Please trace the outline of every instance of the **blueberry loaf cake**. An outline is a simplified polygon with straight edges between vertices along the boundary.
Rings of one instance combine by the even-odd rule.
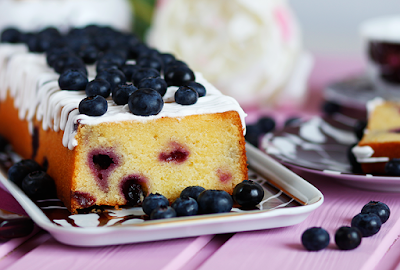
[[[14,150],[24,158],[32,158],[47,169],[47,173],[55,180],[58,197],[72,213],[92,206],[107,205],[111,206],[136,205],[149,193],[160,193],[173,202],[184,188],[190,186],[201,186],[207,189],[218,189],[232,193],[234,186],[247,178],[247,170],[244,135],[245,130],[244,113],[234,98],[223,95],[203,78],[201,74],[195,73],[183,62],[176,59],[173,55],[157,51],[140,42],[134,35],[118,32],[110,28],[91,25],[62,34],[53,28],[47,28],[38,33],[23,33],[15,29],[8,29],[2,33],[0,48],[0,134],[9,140]]]
[[[356,147],[351,150],[360,164],[364,173],[371,173],[386,174],[388,173],[385,167],[389,161],[400,158],[400,102],[386,101],[378,98],[368,102],[367,106],[368,114],[368,122],[362,138]]]

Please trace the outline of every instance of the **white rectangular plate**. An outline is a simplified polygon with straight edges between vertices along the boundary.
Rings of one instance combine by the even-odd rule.
[[[78,246],[99,246],[131,243],[215,234],[266,229],[289,226],[302,222],[309,214],[323,203],[323,196],[321,192],[309,183],[268,156],[247,143],[246,147],[249,166],[249,179],[259,182],[265,190],[264,200],[259,204],[259,209],[249,210],[242,210],[235,207],[230,213],[201,215],[189,217],[182,217],[160,220],[147,220],[142,217],[143,213],[140,207],[126,208],[119,210],[108,208],[102,213],[92,213],[71,215],[59,200],[48,200],[35,203],[31,200],[13,183],[6,178],[4,171],[0,175],[0,181],[6,187],[36,224],[48,232],[59,241],[66,244]]]

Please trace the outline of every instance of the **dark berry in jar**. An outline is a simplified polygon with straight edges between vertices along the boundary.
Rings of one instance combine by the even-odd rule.
[[[363,136],[364,132],[365,129],[367,125],[367,121],[363,120],[357,120],[353,128],[355,134],[358,139],[361,140]]]
[[[322,110],[325,114],[330,115],[334,115],[332,114],[337,113],[341,110],[341,106],[338,104],[334,102],[327,101],[322,104]]]
[[[139,65],[126,64],[121,67],[121,71],[124,73],[127,80],[128,81],[132,81],[133,74],[142,67],[138,66]]]
[[[61,74],[58,80],[59,85],[60,89],[65,90],[85,90],[88,83],[88,79],[86,75],[80,71],[78,70],[67,70]]]
[[[160,72],[162,68],[162,62],[160,58],[158,57],[145,56],[141,56],[136,60],[136,64],[144,68],[152,68],[157,70]]]
[[[238,204],[242,206],[247,207],[255,206],[261,202],[264,196],[264,191],[261,185],[258,184],[258,183],[251,180],[245,180],[240,183],[236,185],[233,191],[232,197]]]
[[[385,203],[377,201],[370,201],[368,204],[364,205],[361,211],[361,213],[365,214],[366,213],[371,213],[375,214],[380,218],[382,223],[385,223],[388,219],[390,215],[390,210],[388,206]]]
[[[104,69],[99,72],[96,76],[96,79],[103,79],[109,82],[110,83],[111,91],[113,91],[113,89],[119,85],[125,84],[126,83],[126,79],[124,73],[121,71],[117,69],[109,68],[111,69]]]
[[[176,211],[171,207],[169,206],[159,206],[153,210],[150,215],[150,219],[153,220],[160,219],[164,219],[176,217],[177,215]]]
[[[196,200],[190,197],[180,196],[182,197],[179,197],[173,202],[171,206],[176,212],[177,216],[192,216],[197,214],[198,212],[198,204]]]
[[[35,171],[30,173],[23,179],[22,183],[22,187],[23,191],[27,194],[27,196],[34,200],[54,198],[56,197],[56,190],[55,185],[53,180],[46,172],[42,171]]]
[[[193,81],[190,81],[185,83],[185,86],[191,87],[193,89],[197,92],[199,97],[202,97],[206,95],[206,91],[205,87],[201,84]]]
[[[353,173],[362,173],[362,169],[361,165],[357,160],[352,150],[356,145],[357,147],[357,143],[350,145],[347,149],[347,157],[349,162],[351,166],[351,169]]]
[[[118,105],[123,105],[127,104],[129,99],[130,95],[136,91],[137,89],[134,85],[130,84],[126,84],[122,85],[119,85],[115,88],[114,89],[112,93],[112,98],[114,102]]]
[[[149,68],[141,68],[137,70],[135,70],[137,71],[133,74],[132,79],[133,84],[137,86],[141,80],[145,79],[146,78],[153,78],[160,77],[160,73],[155,69]]]
[[[351,226],[354,227],[358,228],[361,232],[363,237],[368,237],[378,233],[381,227],[382,223],[380,219],[376,214],[369,213],[365,214],[361,213],[353,217],[353,218],[351,222]]]
[[[25,159],[27,160],[22,160],[16,163],[12,166],[10,168],[7,173],[8,177],[9,180],[13,182],[18,186],[21,187],[23,179],[30,173],[36,171],[41,171],[42,169],[40,165],[35,161],[30,159]]]
[[[312,251],[317,251],[321,250],[325,248],[329,245],[330,239],[329,233],[324,229],[320,227],[311,227],[313,228],[309,228],[303,232],[301,239],[303,245],[307,250]]]
[[[1,34],[0,41],[4,43],[16,43],[20,42],[20,38],[21,34],[19,30],[15,28],[5,28]]]
[[[111,92],[110,84],[105,80],[101,79],[94,79],[88,83],[86,87],[85,92],[87,96],[92,96],[99,95],[105,98],[109,97]]]
[[[160,78],[162,77],[157,77],[155,78],[146,78],[140,81],[138,85],[138,88],[150,88],[155,90],[160,93],[161,96],[164,96],[167,90],[167,84],[164,79]]]
[[[168,85],[169,86],[179,86],[184,85],[189,81],[195,81],[195,75],[191,69],[187,67],[182,66],[174,67],[168,68],[167,72],[164,74],[164,78]]]
[[[204,214],[219,213],[230,212],[233,206],[233,201],[231,195],[225,191],[221,190],[204,190],[198,197],[199,212]]]
[[[362,239],[362,235],[359,229],[355,227],[342,226],[336,231],[335,236],[335,242],[338,248],[342,250],[351,250],[357,248],[361,243]]]
[[[144,199],[142,205],[143,212],[150,216],[153,210],[160,206],[165,206],[165,207],[169,206],[169,202],[167,198],[164,196],[158,193],[151,193]]]
[[[129,96],[128,105],[130,110],[133,114],[143,116],[157,115],[162,109],[164,105],[164,102],[161,95],[157,91],[152,89],[145,88],[143,89],[139,89]]]
[[[198,99],[198,94],[193,88],[185,86],[180,86],[177,91],[176,91],[174,96],[176,104],[177,103],[183,105],[192,105],[196,103]]]
[[[270,117],[264,116],[265,117],[261,117],[257,122],[257,126],[258,125],[262,133],[266,133],[271,132],[275,129],[275,121],[274,119]]]
[[[399,158],[396,158],[389,160],[385,165],[384,169],[386,174],[388,175],[395,176],[400,176],[400,160]]]
[[[190,197],[196,200],[200,194],[202,192],[206,189],[205,188],[200,186],[188,186],[190,187],[186,187],[181,193],[180,196],[183,197]]]
[[[108,105],[107,100],[103,97],[99,95],[95,95],[97,96],[90,96],[83,99],[79,104],[79,112],[80,114],[84,114],[90,116],[100,116],[106,113],[108,109]]]
[[[246,141],[253,145],[253,146],[258,147],[259,145],[260,136],[262,135],[262,131],[260,129],[258,125],[254,124],[249,124],[251,125],[246,125],[246,132],[245,137]]]

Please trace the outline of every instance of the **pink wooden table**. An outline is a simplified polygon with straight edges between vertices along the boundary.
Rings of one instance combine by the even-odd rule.
[[[344,186],[333,179],[300,172],[297,173],[317,187],[325,196],[324,204],[315,211],[302,223],[294,226],[283,228],[223,235],[211,235],[181,239],[125,245],[92,248],[72,247],[58,243],[47,233],[38,229],[31,236],[0,243],[0,269],[132,269],[279,269],[283,270],[306,269],[374,269],[379,270],[400,269],[400,241],[396,241],[400,234],[400,194],[366,191]],[[343,225],[349,225],[352,217],[360,212],[363,205],[371,200],[377,200],[387,203],[391,209],[391,217],[382,227],[379,233],[371,237],[363,238],[361,245],[353,251],[341,251],[335,245],[333,239],[336,229]],[[321,98],[320,88],[327,82],[361,70],[363,65],[359,59],[319,57],[310,82],[310,92],[307,109],[310,113],[318,111]],[[316,252],[308,252],[301,245],[300,238],[303,231],[312,226],[322,226],[331,234],[331,243],[326,250]],[[15,200],[7,193],[0,189],[0,208],[19,213],[25,213]]]

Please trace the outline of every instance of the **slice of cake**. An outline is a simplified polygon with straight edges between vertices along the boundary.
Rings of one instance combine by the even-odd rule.
[[[386,101],[378,98],[371,101],[367,104],[368,116],[368,123],[361,141],[352,150],[359,163],[361,163],[364,173],[372,173],[385,174],[385,166],[388,161],[395,158],[400,158],[400,102]]]
[[[190,186],[201,186],[207,189],[218,189],[232,193],[234,186],[247,178],[247,170],[244,135],[245,125],[244,120],[245,114],[235,99],[223,95],[197,73],[180,71],[190,71],[188,67],[178,68],[182,63],[169,55],[159,53],[138,42],[133,45],[108,45],[107,50],[100,50],[104,43],[89,36],[100,53],[95,65],[77,66],[78,60],[64,56],[64,51],[58,53],[59,59],[52,62],[50,48],[46,54],[29,52],[25,44],[0,44],[0,133],[8,139],[16,152],[24,158],[33,158],[45,168],[56,184],[58,196],[71,212],[97,205],[119,206],[129,204],[132,197],[142,197],[152,193],[160,193],[173,202],[184,188]],[[161,60],[160,77],[168,83],[168,88],[161,94],[154,90],[162,101],[161,111],[144,116],[138,114],[134,109],[151,106],[143,101],[139,104],[130,101],[126,104],[118,105],[117,96],[123,96],[125,90],[119,93],[120,88],[129,88],[136,92],[144,92],[139,75],[150,61],[149,52]],[[68,84],[73,86],[71,74],[84,74],[87,70],[88,81],[104,76],[112,87],[112,96],[106,97],[106,112],[99,116],[90,116],[81,112],[80,104],[87,96],[84,88],[76,86],[69,91],[60,89],[62,78],[66,78]],[[195,94],[195,101],[185,105],[186,96],[178,102],[177,93],[183,89]],[[118,56],[106,59],[107,55],[118,55],[121,51],[126,52],[124,60],[120,63]],[[132,40],[128,34],[114,34],[115,39]],[[167,63],[175,60],[176,66],[170,64],[167,72]],[[64,61],[62,69],[57,63],[60,59]],[[206,92],[195,89],[203,85]],[[55,72],[56,67],[60,70],[61,76]],[[118,50],[111,51],[113,46],[117,46]],[[99,64],[107,65],[104,70]],[[87,31],[94,31],[92,26]]]

